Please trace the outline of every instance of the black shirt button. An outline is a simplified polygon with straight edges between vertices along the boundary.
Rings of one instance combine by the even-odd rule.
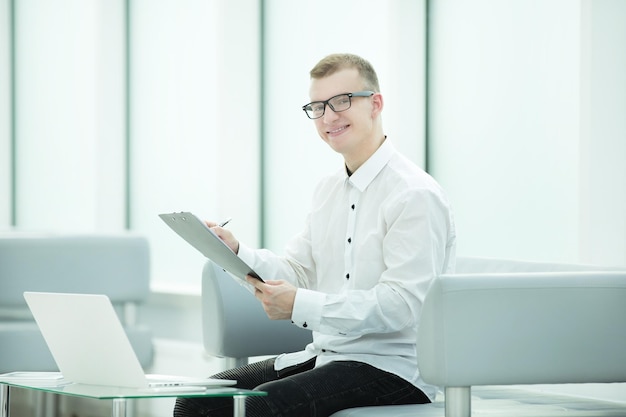
[[[348,240],[348,243],[351,243],[352,239],[351,241],[351,238],[348,238],[347,242]]]
[[[355,204],[352,204],[351,207],[352,210],[356,209],[355,208]]]
[[[348,279],[349,281],[350,277],[350,274],[348,274],[350,273],[346,274],[346,279]]]
[[[304,322],[302,327],[307,328],[308,326],[309,325],[305,322]]]

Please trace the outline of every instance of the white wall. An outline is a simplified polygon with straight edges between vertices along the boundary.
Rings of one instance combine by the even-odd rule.
[[[509,0],[503,1],[479,0],[470,2],[449,0],[445,2],[432,2],[430,48],[431,52],[430,135],[432,171],[451,195],[458,224],[459,254],[553,261],[626,265],[626,129],[624,123],[626,73],[625,69],[624,2],[603,0],[591,1],[550,0],[546,1]]]

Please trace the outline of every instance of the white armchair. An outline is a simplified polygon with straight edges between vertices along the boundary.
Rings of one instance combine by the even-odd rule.
[[[471,387],[481,385],[592,383],[626,382],[626,271],[580,265],[566,265],[508,261],[495,259],[460,259],[457,275],[441,275],[431,285],[424,303],[418,335],[418,361],[422,377],[428,382],[445,388],[446,416],[467,417],[471,415]]]
[[[513,261],[501,259],[458,258],[456,274],[436,277],[426,296],[417,337],[418,360],[424,381],[444,388],[445,417],[469,417],[471,413],[471,386],[550,383],[609,382],[626,382],[626,271],[591,266]],[[245,363],[247,357],[273,354],[302,349],[310,339],[311,335],[287,322],[274,322],[268,319],[260,305],[252,300],[249,293],[218,267],[208,261],[203,272],[203,332],[206,351],[216,356],[239,358],[230,365]],[[432,404],[352,408],[335,413],[330,417],[379,417],[440,416],[442,403]]]

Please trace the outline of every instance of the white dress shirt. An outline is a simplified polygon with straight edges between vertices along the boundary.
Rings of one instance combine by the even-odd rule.
[[[399,153],[388,140],[351,176],[347,176],[345,168],[321,181],[316,188],[304,231],[292,239],[286,247],[285,256],[279,256],[267,250],[254,250],[240,244],[239,256],[263,277],[286,280],[298,287],[292,314],[293,324],[313,331],[313,341],[303,351],[280,355],[275,364],[277,371],[317,356],[316,367],[335,360],[360,361],[402,377],[420,389],[433,400],[438,389],[425,383],[420,377],[416,355],[416,336],[421,306],[430,282],[436,275],[453,272],[455,260],[455,229],[450,205],[441,188],[433,178]]]

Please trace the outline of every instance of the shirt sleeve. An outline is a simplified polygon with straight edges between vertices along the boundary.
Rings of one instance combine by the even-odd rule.
[[[300,263],[289,257],[280,256],[266,249],[252,249],[241,243],[240,244],[238,255],[242,260],[252,267],[260,275],[262,279],[275,280],[284,280],[298,287],[306,288],[310,286],[311,276],[315,274],[310,269],[308,270]],[[301,252],[307,253],[306,245],[300,245]]]

